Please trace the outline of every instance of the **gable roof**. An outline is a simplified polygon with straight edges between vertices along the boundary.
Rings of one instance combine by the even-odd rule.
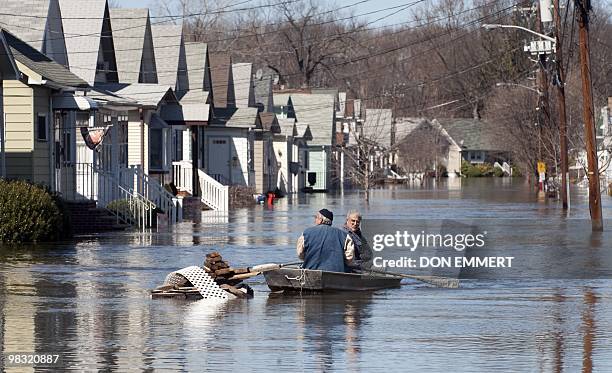
[[[59,63],[68,66],[68,61],[61,19],[61,15],[58,0],[2,0],[2,14],[0,14],[0,28],[7,29],[17,37],[29,44],[35,49],[45,54]]]
[[[211,126],[218,127],[229,127],[246,128],[248,129],[256,127],[258,119],[258,112],[257,108],[215,108],[214,113],[214,118],[211,123]]]
[[[147,9],[112,8],[110,12],[118,74],[119,83],[153,83],[157,82],[157,76],[156,72],[149,13]]]
[[[65,37],[70,70],[91,84],[100,79],[97,73],[104,73],[104,81],[117,81],[117,69],[112,37],[112,31],[110,23],[107,0],[59,0],[62,16],[62,21]],[[109,66],[98,66],[99,59],[103,59]]]
[[[190,90],[181,98],[180,103],[183,114],[183,120],[186,122],[196,122],[201,123],[208,122],[210,118],[209,92],[198,90]]]
[[[7,42],[2,29],[0,27],[0,56],[6,56],[6,58],[0,58],[0,80],[6,79],[9,80],[18,80],[20,76],[19,70],[16,65],[10,48]]]
[[[460,118],[456,119],[435,119],[445,130],[448,134],[455,142],[459,146],[464,150],[500,151],[508,151],[507,146],[505,146],[503,138],[500,138],[498,131],[490,123],[480,120],[469,118]]]
[[[234,87],[235,98],[237,107],[253,107],[255,103],[253,82],[252,81],[252,63],[236,63],[232,65],[232,72]]]
[[[429,122],[426,118],[420,117],[401,117],[395,119],[395,131],[394,135],[395,143],[397,143],[401,141],[408,136],[410,136],[416,129],[425,124]]]
[[[259,104],[263,105],[264,111],[271,112],[273,111],[274,102],[273,97],[273,76],[263,76],[260,78],[255,77],[253,84],[254,84],[254,99],[255,105]]]
[[[235,107],[235,97],[233,83],[233,79],[231,59],[230,55],[225,53],[215,53],[210,55],[210,69],[212,81],[212,86],[214,105],[217,108],[222,108]]]
[[[95,86],[120,96],[137,102],[142,105],[153,107],[157,107],[163,99],[169,99],[178,103],[178,100],[173,91],[173,87],[156,84],[134,84],[113,83],[109,84],[99,84]]]
[[[151,27],[155,52],[157,75],[159,84],[173,86],[179,97],[188,89],[189,82],[182,82],[179,76],[182,74],[187,75],[187,63],[185,55],[185,46],[183,42],[182,26],[178,25],[152,25]],[[188,87],[182,87],[185,83]],[[177,91],[181,89],[181,94]]]
[[[391,142],[393,127],[393,115],[391,109],[366,109],[366,114],[365,121],[363,126],[362,135],[364,138],[374,142],[383,147],[388,148],[392,145]]]
[[[263,131],[270,132],[278,134],[282,132],[279,123],[275,114],[268,112],[259,112],[260,123]]]
[[[336,102],[334,95],[323,93],[312,94],[306,93],[275,93],[275,101],[277,104],[291,100],[296,119],[298,124],[308,124],[313,138],[310,145],[317,145],[328,146],[334,144],[334,122]]]
[[[313,137],[311,130],[309,125],[305,124],[296,124],[297,131],[297,135],[296,137],[304,139],[306,141],[312,141]]]
[[[55,83],[62,86],[77,88],[89,88],[89,84],[71,72],[65,67],[54,61],[7,31],[2,29],[2,35],[10,49],[15,61],[19,62],[35,73],[39,75],[44,79]]]
[[[208,47],[206,43],[196,42],[198,43],[185,43],[185,51],[187,62],[189,85],[190,90],[199,90],[210,91],[210,72],[208,69]]]
[[[287,137],[297,137],[298,133],[297,127],[294,119],[292,118],[277,118],[277,120],[281,130],[280,134]]]

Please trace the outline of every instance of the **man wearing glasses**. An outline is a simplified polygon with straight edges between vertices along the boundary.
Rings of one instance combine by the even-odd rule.
[[[337,272],[350,272],[354,254],[354,245],[352,239],[347,232],[332,226],[333,218],[333,213],[326,209],[321,209],[315,216],[315,226],[305,230],[298,240],[296,247],[298,257],[304,261],[302,267],[306,269],[310,269]]]
[[[354,245],[354,258],[351,268],[360,270],[370,266],[370,261],[372,258],[372,252],[366,239],[362,234],[360,227],[362,217],[359,211],[355,210],[351,210],[347,213],[346,222],[343,229],[353,241]]]

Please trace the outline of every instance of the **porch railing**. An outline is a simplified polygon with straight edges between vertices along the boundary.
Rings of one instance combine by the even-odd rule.
[[[96,201],[98,206],[106,209],[110,212],[117,218],[117,222],[133,225],[141,229],[152,227],[154,224],[155,205],[141,194],[128,187],[122,186],[120,182],[110,174],[97,168],[91,164],[87,163],[76,163],[75,168],[77,179],[77,192],[80,198]]]
[[[141,166],[131,166],[119,169],[119,179],[122,184],[129,187],[152,202],[157,208],[161,210],[167,215],[169,224],[174,224],[182,220],[182,206],[178,198],[167,191],[156,179],[152,178],[142,170]]]
[[[229,211],[229,187],[222,184],[207,174],[202,170],[198,169],[198,176],[200,196],[202,202],[212,209],[218,211]],[[191,161],[179,161],[173,163],[173,168],[174,182],[178,190],[185,191],[194,195],[193,180],[193,167]]]

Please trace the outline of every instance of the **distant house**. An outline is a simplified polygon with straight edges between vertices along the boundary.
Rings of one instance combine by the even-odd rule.
[[[6,177],[5,154],[5,126],[4,121],[5,117],[4,112],[4,98],[3,80],[13,80],[18,81],[20,77],[20,73],[15,62],[9,46],[6,41],[2,31],[0,28],[0,56],[3,56],[0,59],[0,178]]]
[[[297,125],[294,118],[283,118],[278,120],[281,132],[274,135],[273,147],[275,159],[274,162],[278,165],[277,183],[277,187],[282,194],[289,194],[301,192],[305,186],[305,174],[307,167],[307,157],[308,151],[307,142],[313,138],[308,125]]]
[[[443,166],[447,171],[448,178],[461,175],[461,147],[452,139],[444,128],[435,120],[432,121],[425,118],[411,118],[403,117],[395,119],[395,141],[397,157],[397,161],[409,175],[403,176],[413,176],[416,174],[424,175],[427,171],[435,171],[436,167]]]
[[[307,167],[305,183],[308,190],[317,191],[328,191],[332,184],[332,152],[336,142],[335,133],[335,119],[337,103],[336,95],[322,92],[316,94],[300,92],[274,92],[275,112],[279,118],[295,118],[298,124],[307,124],[312,134],[312,139],[308,145]]]
[[[435,119],[434,121],[440,124],[461,150],[460,149],[461,158],[466,161],[472,164],[477,164],[488,163],[493,164],[496,162],[502,163],[510,160],[510,152],[500,134],[492,124],[485,121],[474,119],[458,119]]]
[[[5,165],[4,173],[7,178],[23,179],[49,186],[52,190],[60,192],[68,199],[76,197],[76,128],[83,121],[87,126],[97,105],[93,101],[82,96],[76,101],[73,96],[64,96],[63,92],[83,92],[89,90],[89,84],[7,31],[2,29],[0,46],[11,49],[8,56],[14,56],[15,66],[20,71],[20,77],[10,76],[11,61],[5,57],[0,59],[3,70],[7,74],[2,83],[2,99],[5,122],[4,129],[7,137],[3,140],[5,153],[4,161]]]
[[[254,150],[253,154],[255,178],[255,187],[257,192],[261,193],[265,193],[269,191],[273,191],[277,188],[278,174],[280,166],[277,161],[276,157],[274,153],[274,148],[273,144],[274,136],[281,133],[281,128],[274,113],[266,112],[259,112],[259,124],[254,131]]]
[[[209,59],[213,94],[213,112],[210,124],[203,128],[203,147],[204,151],[203,164],[206,173],[225,185],[255,186],[254,157],[254,129],[260,125],[258,113],[258,109],[254,107],[237,107],[232,64],[230,56],[222,53],[211,55]]]

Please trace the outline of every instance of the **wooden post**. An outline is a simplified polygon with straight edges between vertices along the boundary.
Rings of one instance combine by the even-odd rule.
[[[575,0],[575,4],[579,27],[579,39],[582,83],[583,97],[583,117],[585,128],[586,155],[587,155],[589,191],[589,203],[592,226],[592,231],[603,231],[600,185],[598,162],[596,147],[597,147],[595,133],[592,88],[590,76],[589,45],[589,20],[590,2],[587,0]]]
[[[564,87],[565,83],[565,79],[563,66],[562,47],[561,22],[559,8],[559,0],[554,0],[554,17],[556,41],[556,52],[557,86],[559,118],[560,153],[560,158],[562,178],[561,184],[562,204],[564,210],[568,209],[568,190],[567,185],[568,170],[567,127],[566,115],[565,92]]]

